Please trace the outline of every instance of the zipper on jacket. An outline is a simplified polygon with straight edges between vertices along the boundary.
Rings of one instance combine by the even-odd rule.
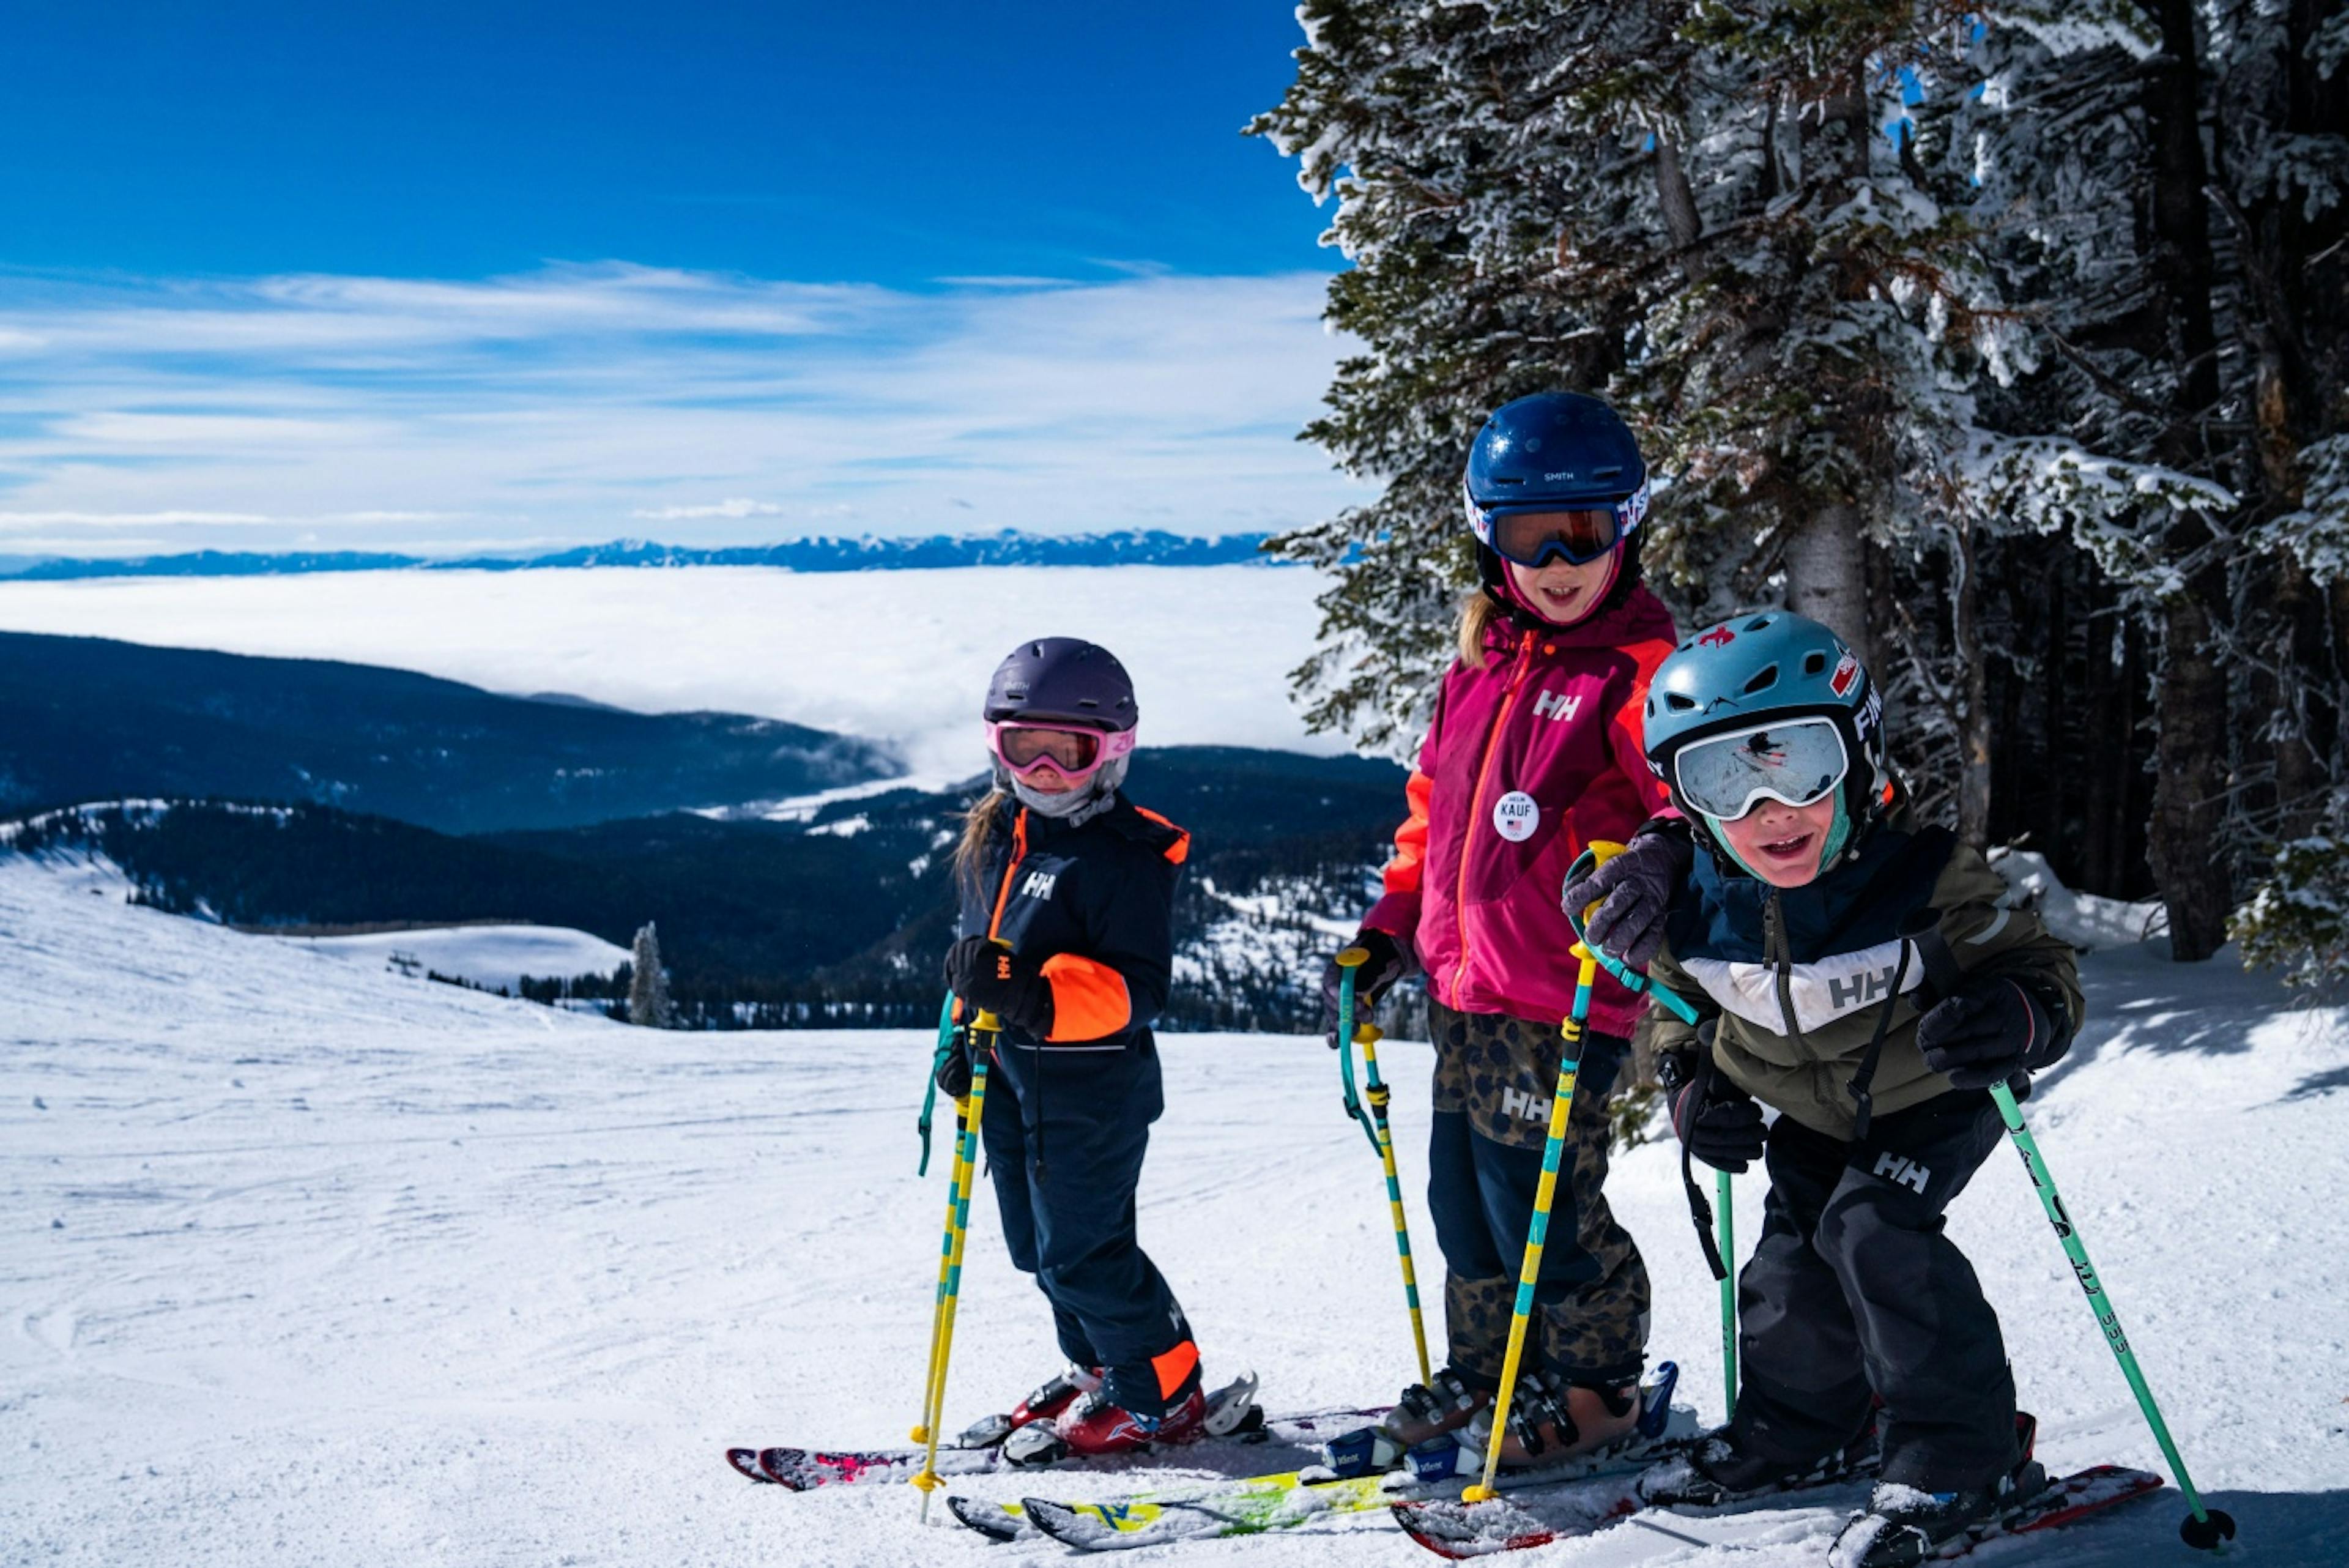
[[[993,941],[999,934],[999,927],[1013,879],[1027,853],[1028,809],[1023,805],[1017,812],[1011,846],[1007,856],[1007,865],[996,898],[986,935]]]
[[[1767,897],[1764,909],[1764,959],[1775,966],[1776,973],[1776,992],[1788,1037],[1805,1054],[1812,1054],[1794,1007],[1791,990],[1792,971],[1790,944],[1785,933],[1780,891],[1774,886]]]
[[[1484,810],[1483,797],[1492,758],[1508,715],[1530,667],[1535,633],[1526,629],[1519,643],[1516,670],[1487,732],[1472,794],[1468,820],[1461,843],[1460,862],[1455,888],[1455,913],[1459,950],[1454,979],[1456,1001],[1464,982],[1470,954],[1465,916],[1465,898],[1471,847]]]

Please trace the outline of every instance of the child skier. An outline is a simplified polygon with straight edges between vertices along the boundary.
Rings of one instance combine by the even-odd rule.
[[[1075,639],[1050,638],[1021,644],[995,670],[984,707],[995,786],[970,812],[957,856],[963,934],[947,953],[945,976],[967,1019],[974,1008],[994,1012],[1002,1023],[980,1128],[1012,1262],[1035,1277],[1052,1307],[1061,1348],[1072,1364],[1015,1409],[1006,1455],[1026,1464],[1203,1437],[1210,1418],[1190,1329],[1166,1282],[1136,1241],[1135,1193],[1151,1125],[1164,1109],[1160,1069],[1150,1023],[1165,1001],[1172,971],[1172,900],[1189,836],[1122,794],[1139,715],[1128,674],[1106,649]],[[946,1058],[938,1081],[957,1099],[968,1093],[971,1064],[960,1050]]]
[[[1357,975],[1365,1008],[1415,965],[1426,972],[1436,1058],[1428,1196],[1444,1260],[1448,1363],[1427,1386],[1411,1386],[1356,1462],[1383,1467],[1409,1447],[1450,1431],[1481,1449],[1501,1374],[1561,1055],[1560,1022],[1573,1003],[1572,932],[1556,899],[1565,872],[1591,840],[1624,840],[1669,805],[1639,749],[1639,719],[1650,673],[1668,656],[1676,634],[1668,612],[1640,580],[1638,528],[1648,501],[1646,466],[1629,427],[1599,400],[1552,392],[1521,399],[1496,410],[1476,436],[1465,473],[1466,508],[1483,587],[1464,607],[1458,654],[1438,693],[1379,898],[1352,940],[1371,955]],[[1608,1444],[1633,1429],[1649,1323],[1649,1284],[1640,1251],[1604,1202],[1611,1096],[1628,1066],[1636,1001],[1604,977],[1591,1010],[1525,1366],[1513,1402],[1506,1459],[1555,1460]],[[1661,857],[1667,876],[1692,855],[1683,835],[1649,834],[1626,853],[1639,862]],[[1334,1042],[1340,972],[1332,957],[1323,974],[1324,1027]]]
[[[1824,626],[1775,610],[1723,622],[1681,645],[1648,690],[1644,746],[1704,851],[1678,879],[1612,865],[1568,898],[1608,891],[1652,913],[1670,899],[1651,974],[1699,1004],[1701,1026],[1660,1018],[1673,1127],[1692,1157],[1730,1171],[1764,1158],[1770,1179],[1763,1233],[1740,1278],[1742,1386],[1732,1421],[1692,1452],[1643,1476],[1640,1490],[1651,1503],[1715,1504],[1789,1484],[1882,1467],[1869,1509],[1848,1524],[1829,1556],[1837,1568],[1905,1568],[2040,1487],[1997,1322],[1965,1257],[1943,1231],[1943,1212],[2002,1136],[1988,1086],[2047,1066],[2063,1054],[2084,1013],[2071,950],[2028,912],[2002,908],[2004,886],[1979,855],[1941,828],[1910,829],[1882,740],[1879,696],[1857,658]],[[1924,954],[1939,948],[1964,977],[1940,996],[1926,983]],[[1765,1132],[1758,1100],[1781,1113]],[[1636,922],[1653,941],[1654,914]]]

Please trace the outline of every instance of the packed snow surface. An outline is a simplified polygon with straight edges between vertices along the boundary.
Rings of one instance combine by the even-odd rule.
[[[1049,1542],[992,1547],[948,1522],[921,1527],[904,1487],[795,1495],[740,1480],[719,1459],[728,1443],[891,1444],[915,1418],[934,1282],[944,1156],[917,1181],[912,1127],[929,1044],[917,1033],[655,1033],[490,997],[132,906],[104,870],[0,858],[0,1561],[69,1565],[588,1565],[1019,1564],[1061,1560]],[[2218,961],[2180,970],[2141,946],[2086,961],[2095,1023],[2027,1110],[2200,1484],[2241,1523],[2240,1561],[2282,1568],[2349,1562],[2349,1044],[2339,1012],[2285,1012],[2272,985]],[[1164,1042],[1169,1093],[1140,1197],[1143,1235],[1190,1310],[1214,1379],[1252,1365],[1275,1408],[1390,1397],[1411,1365],[1379,1167],[1340,1107],[1330,1054],[1313,1039],[1199,1035]],[[1985,1278],[2051,1465],[2114,1461],[2165,1470],[2016,1162],[2002,1153],[1955,1206],[1950,1225]],[[1655,1352],[1682,1362],[1684,1396],[1721,1413],[1714,1293],[1689,1231],[1672,1149],[1651,1144],[1620,1158],[1609,1189],[1656,1275]],[[1014,1400],[1055,1366],[1043,1302],[1005,1262],[991,1208],[978,1204],[948,1399],[951,1427]],[[1741,1520],[1666,1519],[1544,1549],[1526,1563],[1814,1568],[1855,1491]],[[2133,1568],[2196,1562],[2173,1533],[2183,1510],[2174,1491],[2066,1532],[1985,1548],[1982,1563]],[[1165,1547],[1153,1561],[1423,1564],[1433,1561],[1375,1513],[1271,1536]],[[1433,1284],[1436,1246],[1420,1195],[1427,1052],[1388,1047],[1414,1238]],[[1132,1479],[1069,1471],[962,1482],[984,1496],[1105,1496]],[[1760,1184],[1740,1182],[1740,1235],[1756,1233]]]
[[[814,574],[754,567],[512,571],[393,571],[242,578],[155,578],[0,583],[0,628],[275,656],[336,659],[413,670],[509,693],[562,692],[644,711],[702,709],[745,712],[896,742],[914,774],[965,778],[985,764],[978,710],[992,669],[1021,638],[1070,634],[1103,643],[1119,656],[1137,683],[1144,742],[1337,751],[1333,737],[1309,737],[1288,696],[1287,674],[1310,654],[1322,576],[1300,567],[1229,566],[991,567]]]
[[[521,977],[571,979],[585,975],[608,975],[631,959],[630,951],[588,932],[565,928],[522,924],[479,924],[326,937],[280,938],[326,954],[416,976],[437,974],[455,978],[489,990],[518,994]]]

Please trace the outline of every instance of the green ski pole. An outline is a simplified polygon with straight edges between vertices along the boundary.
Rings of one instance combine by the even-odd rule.
[[[922,1151],[916,1177],[926,1177],[930,1154],[934,1108],[937,1091],[936,1075],[954,1043],[953,1012],[955,997],[949,990],[942,1000],[937,1032],[937,1042],[931,1064],[930,1075],[917,1124]]]
[[[1381,1161],[1422,1385],[1433,1383],[1422,1307],[1387,1112],[1390,1096],[1379,1072],[1375,1047],[1382,1033],[1373,1023],[1354,1024],[1354,989],[1359,970],[1370,956],[1365,949],[1351,946],[1336,955],[1340,970],[1340,1052],[1347,1109],[1365,1125]],[[1353,1044],[1361,1046],[1371,1112],[1366,1117],[1357,1098],[1350,1064]]]
[[[2171,1467],[2191,1511],[2178,1531],[2189,1546],[2211,1551],[2236,1535],[2236,1522],[2225,1511],[2206,1507],[2189,1475],[2187,1469],[2082,1241],[2063,1203],[2052,1176],[2007,1085],[1992,1084],[1990,1091],[2047,1217],[2064,1248],[2106,1338],[2158,1445]]]

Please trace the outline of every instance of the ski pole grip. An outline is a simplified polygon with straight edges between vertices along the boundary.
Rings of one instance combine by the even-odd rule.
[[[1606,840],[1594,840],[1588,843],[1569,867],[1567,880],[1568,886],[1585,879],[1608,860],[1623,852],[1627,846],[1619,842]],[[1583,940],[1583,929],[1591,911],[1597,908],[1599,901],[1595,900],[1579,912],[1569,909],[1566,911],[1571,927],[1578,940]]]

